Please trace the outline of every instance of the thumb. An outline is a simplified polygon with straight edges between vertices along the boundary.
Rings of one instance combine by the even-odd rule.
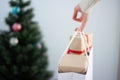
[[[76,20],[78,11],[75,9],[74,8],[73,19]]]

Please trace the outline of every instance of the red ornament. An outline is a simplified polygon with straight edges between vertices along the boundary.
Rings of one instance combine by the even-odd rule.
[[[13,31],[18,32],[22,29],[22,27],[20,23],[14,23],[12,27]]]

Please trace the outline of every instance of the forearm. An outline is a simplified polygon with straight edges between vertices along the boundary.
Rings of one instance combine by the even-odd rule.
[[[95,4],[101,0],[81,0],[79,4],[80,7],[82,11],[86,13],[90,12],[90,11]]]

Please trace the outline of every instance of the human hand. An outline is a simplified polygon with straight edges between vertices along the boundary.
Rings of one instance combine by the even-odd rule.
[[[82,11],[79,5],[77,5],[74,9],[73,20],[78,21],[76,22],[81,22],[82,23],[80,27],[81,28],[76,28],[76,30],[80,30],[82,32],[84,29],[86,25],[89,18],[89,13],[86,13]],[[81,12],[81,16],[79,17],[77,17],[79,12],[80,14]]]

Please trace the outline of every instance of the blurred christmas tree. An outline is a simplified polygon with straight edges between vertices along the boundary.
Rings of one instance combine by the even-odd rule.
[[[6,22],[9,27],[10,30],[8,31],[1,31],[0,34],[0,80],[49,80],[53,73],[47,70],[48,62],[46,51],[47,50],[42,40],[42,36],[40,30],[39,32],[38,24],[31,19],[34,17],[33,10],[33,8],[28,8],[29,4],[30,6],[31,0],[10,0],[10,5],[12,8],[11,12],[10,12],[8,17],[6,18]]]

